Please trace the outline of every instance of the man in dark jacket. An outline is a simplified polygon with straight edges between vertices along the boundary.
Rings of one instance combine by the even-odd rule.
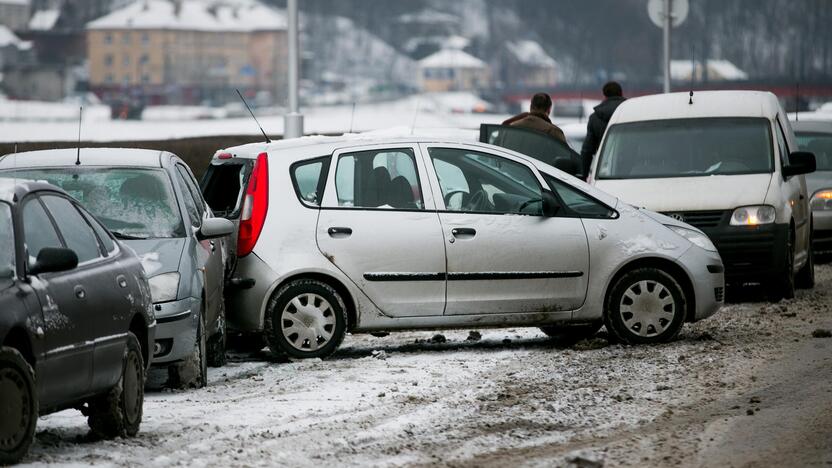
[[[552,106],[552,101],[549,95],[544,93],[538,93],[533,96],[530,107],[530,111],[519,114],[503,122],[504,125],[530,129],[545,133],[566,143],[566,139],[562,130],[551,122],[549,116]]]
[[[584,168],[584,174],[588,174],[594,156],[598,150],[602,138],[606,130],[608,124],[613,114],[617,108],[625,99],[623,96],[621,85],[616,82],[608,82],[603,87],[604,101],[594,108],[594,113],[590,116],[587,126],[587,133],[581,151],[582,160]]]

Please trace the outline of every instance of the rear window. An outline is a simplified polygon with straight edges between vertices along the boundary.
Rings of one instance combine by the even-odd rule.
[[[812,152],[816,157],[817,170],[822,171],[832,171],[832,134],[828,133],[798,132],[796,134],[798,144],[801,150]]]
[[[703,176],[740,174],[771,173],[773,169],[773,155],[770,122],[762,118],[695,118],[648,121],[613,125],[609,128],[598,164],[597,179],[624,179]]]
[[[216,216],[231,218],[238,218],[244,190],[254,162],[247,160],[243,162],[231,164],[213,165],[209,166],[202,180],[201,189],[205,200]]]
[[[0,278],[8,278],[13,276],[15,268],[14,257],[14,240],[11,215],[11,211],[9,205],[5,203],[0,203]]]
[[[324,157],[313,160],[296,163],[292,165],[290,170],[293,184],[297,195],[301,202],[306,205],[315,207],[319,206],[322,198],[329,162],[329,157]]]

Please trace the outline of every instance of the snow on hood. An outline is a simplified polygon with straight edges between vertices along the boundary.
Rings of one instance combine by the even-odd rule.
[[[721,175],[702,177],[688,177],[653,179],[632,179],[596,180],[595,186],[604,191],[617,196],[622,200],[632,205],[659,212],[711,210],[726,210],[741,206],[764,203],[771,179],[773,174],[730,175]]]
[[[147,276],[150,277],[165,273],[174,272],[178,271],[185,243],[185,238],[173,238],[167,239],[125,240],[123,242],[135,251],[141,262]]]

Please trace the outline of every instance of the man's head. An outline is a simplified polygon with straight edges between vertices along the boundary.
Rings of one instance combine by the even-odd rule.
[[[546,115],[550,113],[552,105],[552,101],[549,95],[545,93],[537,93],[532,97],[530,108],[530,112],[535,112],[542,113]]]
[[[603,87],[602,91],[604,96],[608,98],[613,97],[622,97],[623,95],[622,88],[620,84],[614,81],[611,81],[606,83]]]

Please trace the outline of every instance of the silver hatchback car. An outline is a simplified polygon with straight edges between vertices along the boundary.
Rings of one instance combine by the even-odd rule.
[[[351,136],[343,137],[308,137],[280,142],[251,144],[217,151],[201,184],[208,203],[238,224],[236,258],[229,283],[238,287],[227,291],[229,327],[239,331],[262,332],[273,352],[300,358],[329,356],[338,347],[346,333],[468,327],[534,326],[559,339],[572,340],[596,333],[603,324],[619,340],[629,343],[652,343],[673,339],[684,323],[709,317],[721,307],[724,291],[723,263],[710,240],[697,229],[657,213],[636,209],[546,164],[505,149],[485,144],[464,144],[438,139]]]

